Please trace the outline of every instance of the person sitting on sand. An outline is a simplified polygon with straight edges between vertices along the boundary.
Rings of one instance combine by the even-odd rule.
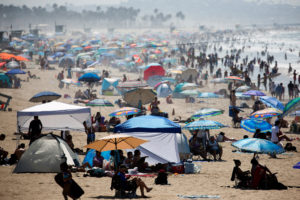
[[[207,157],[206,151],[202,145],[202,142],[199,141],[196,135],[198,134],[194,134],[189,141],[189,145],[190,151],[193,155],[199,155],[204,159],[205,159],[206,161]]]
[[[147,158],[147,156],[141,157],[141,152],[139,150],[135,150],[134,152],[133,161],[133,167],[138,167],[138,170],[141,172],[146,171],[144,170],[148,167],[148,163],[144,161],[146,160],[145,159]]]
[[[235,166],[233,169],[231,180],[231,181],[235,181],[233,180],[238,179],[240,181],[237,185],[237,187],[250,187],[251,183],[251,178],[250,171],[243,171],[240,169],[241,163],[241,161],[239,160],[234,160]]]
[[[131,152],[127,152],[127,157],[124,161],[125,166],[130,169],[133,168],[133,153]]]
[[[125,174],[127,169],[125,165],[121,165],[118,173],[118,177],[119,175],[121,179],[121,190],[126,191],[133,190],[133,188],[138,188],[139,186],[142,198],[146,198],[145,194],[144,193],[145,188],[147,192],[149,192],[153,189],[148,187],[147,186],[140,178],[132,178],[134,179],[130,180],[129,181],[130,177],[126,178]]]
[[[219,145],[217,141],[216,141],[214,136],[212,136],[209,138],[208,145],[208,150],[213,156],[215,161],[217,160],[216,157],[217,153],[219,156],[219,160],[222,160],[222,149]]]
[[[160,104],[160,100],[159,102],[156,96],[153,101],[152,101],[150,105],[151,113],[152,114],[158,114],[159,113],[159,109],[158,105]]]
[[[231,139],[227,137],[226,137],[224,132],[220,132],[216,137],[217,142],[221,142],[232,141],[233,142],[238,140],[235,139]]]
[[[166,98],[167,105],[168,104],[172,104],[173,103],[172,99],[172,95],[168,95]]]
[[[7,157],[8,153],[8,152],[4,150],[4,149],[0,147],[0,164],[4,162]],[[5,140],[6,136],[5,134],[1,134],[0,136],[0,140],[3,141]]]
[[[96,150],[96,154],[94,158],[93,159],[93,167],[96,167],[103,168],[103,163],[104,159],[102,155],[101,156],[101,152],[97,151]]]

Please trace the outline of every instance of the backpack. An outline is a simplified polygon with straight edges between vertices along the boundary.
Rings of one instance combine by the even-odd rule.
[[[168,174],[166,172],[162,171],[161,170],[158,174],[157,178],[155,180],[155,184],[166,185],[168,184],[168,179],[167,181]]]
[[[117,174],[116,174],[112,177],[111,188],[109,189],[114,190],[112,189],[120,190],[121,188],[121,177]]]

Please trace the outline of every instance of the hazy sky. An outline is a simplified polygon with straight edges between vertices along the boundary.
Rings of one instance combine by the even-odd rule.
[[[37,6],[56,3],[60,5],[66,3],[76,5],[89,5],[93,4],[102,5],[115,5],[120,3],[121,2],[126,2],[129,0],[90,0],[86,1],[78,0],[0,0],[0,3],[5,4],[23,5],[25,4],[28,6]],[[300,5],[300,0],[245,0],[248,1],[264,2],[273,3],[280,3],[287,4]],[[155,0],[158,1],[160,0]],[[200,1],[202,0],[198,0]]]

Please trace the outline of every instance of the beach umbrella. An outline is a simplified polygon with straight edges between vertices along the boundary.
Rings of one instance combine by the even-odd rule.
[[[133,149],[137,148],[138,146],[149,141],[145,140],[128,135],[124,134],[111,134],[113,135],[106,136],[96,141],[85,146],[84,145],[85,148],[94,149],[99,152],[114,150]]]
[[[90,83],[100,81],[100,77],[96,74],[92,73],[87,73],[83,75],[77,80]]]
[[[86,102],[86,106],[90,106],[101,107],[113,107],[114,105],[110,102],[108,100],[102,99],[96,99],[92,100],[87,103]]]
[[[284,110],[284,106],[282,102],[280,102],[277,98],[269,96],[261,96],[260,99],[260,101],[264,103],[266,105],[270,107],[272,107],[280,110]]]
[[[120,82],[118,86],[116,87],[121,88],[139,88],[146,87],[149,85],[140,81],[127,81],[125,82]]]
[[[183,127],[183,129],[193,130],[197,130],[214,129],[218,129],[226,127],[228,127],[218,122],[210,120],[198,120],[200,121],[195,121],[188,124]]]
[[[300,169],[300,162],[297,163],[297,164],[292,167],[295,169]]]
[[[224,113],[224,110],[217,109],[213,108],[203,108],[195,112],[192,116],[192,118],[210,117],[213,116],[219,115]]]
[[[59,67],[73,67],[75,65],[75,61],[73,57],[68,57],[66,56],[59,59]]]
[[[110,117],[125,116],[137,114],[141,111],[140,110],[136,108],[132,107],[124,107],[122,108],[117,110],[109,114]]]
[[[245,95],[241,92],[236,92],[235,94],[237,98],[245,100],[249,100],[251,97],[252,96],[246,95]]]
[[[183,80],[187,81],[188,80],[191,78],[192,81],[195,80],[196,77],[198,73],[196,69],[190,68],[188,69],[187,69],[184,71],[183,71],[181,76]]]
[[[6,66],[6,67],[10,69],[19,68],[19,66],[20,66],[18,62],[14,61],[11,61],[7,63]]]
[[[243,93],[243,95],[256,96],[266,96],[263,92],[255,90],[250,90],[248,91]]]
[[[54,92],[48,91],[45,91],[38,93],[33,96],[29,101],[32,102],[37,102],[50,101],[59,99],[61,96],[61,95]]]
[[[15,59],[19,61],[28,61],[30,60],[20,55],[16,56],[14,56]]]
[[[155,75],[158,76],[165,76],[165,71],[164,69],[161,65],[156,63],[154,63],[147,65],[147,66],[144,72],[144,80],[148,80],[150,77]]]
[[[267,122],[262,120],[250,119],[246,119],[241,121],[241,127],[249,132],[254,133],[255,133],[256,129],[260,129],[262,134],[263,133],[271,132],[272,126],[272,125]]]
[[[26,74],[26,72],[22,70],[18,69],[13,69],[5,73],[8,75],[22,74]]]
[[[229,81],[224,79],[224,78],[216,78],[212,80],[209,82],[214,83],[226,83]]]
[[[287,103],[285,106],[285,107],[283,111],[283,116],[285,116],[290,113],[296,110],[297,110],[298,106],[299,108],[300,102],[300,97],[296,97],[298,98],[295,98]]]
[[[72,79],[64,79],[60,81],[66,84],[80,85],[81,84],[77,81]]]
[[[250,115],[250,118],[268,118],[277,116],[282,114],[282,111],[274,108],[269,108],[265,109],[257,111]]]
[[[93,68],[87,68],[82,71],[85,73],[96,73],[94,74],[100,73],[100,70]]]
[[[197,97],[198,98],[220,98],[221,96],[214,93],[208,92],[202,92],[204,93],[199,93]]]
[[[241,77],[235,76],[229,76],[224,78],[226,79],[224,80],[235,81],[244,81]]]
[[[199,91],[195,90],[185,90],[179,93],[187,96],[197,96],[199,93]]]
[[[237,92],[243,92],[247,91],[251,89],[251,87],[247,86],[241,86],[237,88],[236,91]]]
[[[125,93],[124,96],[124,100],[129,104],[132,106],[140,108],[140,106],[149,103],[151,103],[157,94],[152,89],[148,89],[136,88],[138,89],[131,90]]]
[[[240,150],[241,151],[253,153],[268,154],[278,154],[286,152],[284,150],[284,149],[280,146],[268,140],[255,138],[246,138],[232,143],[232,146]]]

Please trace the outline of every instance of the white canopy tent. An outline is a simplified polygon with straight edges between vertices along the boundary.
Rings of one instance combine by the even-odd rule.
[[[126,132],[127,135],[129,135],[146,140],[148,140],[149,141],[136,148],[140,150],[142,155],[145,156],[150,156],[146,158],[146,162],[147,162],[152,165],[152,164],[163,163],[179,163],[180,161],[178,145],[176,135],[176,133],[168,133],[136,132]]]
[[[42,104],[25,109],[17,112],[17,127],[19,131],[24,131],[28,130],[30,123],[34,116],[38,116],[41,121],[43,125],[43,130],[67,130],[84,131],[83,122],[87,120],[90,124],[91,112],[90,108],[73,105],[68,104],[54,101],[48,103]]]

